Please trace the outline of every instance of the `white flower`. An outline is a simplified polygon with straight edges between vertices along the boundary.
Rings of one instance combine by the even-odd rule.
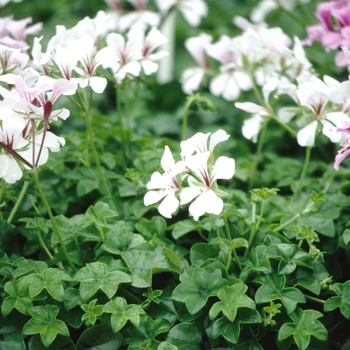
[[[206,3],[202,0],[155,0],[156,5],[163,14],[167,12],[174,6],[178,8],[186,20],[191,26],[196,27],[200,24],[202,18],[208,15],[208,9]]]
[[[135,76],[139,76],[141,69],[141,65],[139,61],[142,57],[142,48],[139,41],[134,36],[132,30],[128,36],[127,43],[121,34],[114,33],[110,33],[107,37],[107,44],[114,49],[114,56],[116,57],[114,65],[111,67],[115,78],[118,84],[119,84],[124,80],[127,75]]]
[[[199,66],[192,68],[186,69],[182,74],[180,81],[181,82],[183,91],[188,94],[198,89],[206,73],[209,68],[209,64],[205,56],[205,52],[212,40],[212,37],[207,34],[203,33],[198,36],[189,38],[185,42],[185,46],[186,48],[198,64]]]
[[[214,133],[209,133],[205,134],[200,132],[196,134],[190,138],[186,140],[181,142],[180,146],[182,151],[181,153],[182,159],[187,159],[185,158],[193,154],[194,152],[199,153],[203,153],[208,151],[213,152],[214,147],[219,143],[228,140],[229,136],[224,130],[220,129]]]
[[[223,200],[215,193],[216,180],[221,179],[231,179],[235,172],[235,163],[234,159],[223,156],[219,157],[212,169],[208,170],[208,159],[212,152],[208,151],[187,157],[185,161],[186,167],[193,172],[193,176],[189,175],[188,179],[189,187],[183,188],[180,194],[180,204],[183,205],[195,200],[189,206],[189,213],[197,220],[206,213],[218,215],[223,211]]]
[[[176,163],[168,146],[166,146],[161,162],[162,167],[165,173],[161,174],[158,171],[152,174],[151,179],[147,184],[147,188],[152,191],[147,192],[144,198],[144,204],[147,206],[158,202],[163,199],[162,203],[158,206],[158,210],[161,215],[168,218],[171,218],[173,213],[176,211],[179,205],[179,201],[176,196],[176,192],[180,191],[180,186],[177,177],[184,169],[184,163],[181,161]]]
[[[14,156],[13,154],[18,154],[22,157],[21,151],[27,147],[29,143],[23,136],[23,131],[26,126],[26,122],[22,117],[12,113],[7,113],[1,116],[0,125],[0,147],[4,149],[4,153],[0,154],[0,178],[2,178],[8,183],[13,183],[22,178],[23,172],[18,160]]]
[[[138,41],[142,53],[142,57],[140,62],[142,67],[145,74],[148,75],[152,74],[156,72],[158,68],[158,61],[168,55],[168,53],[164,51],[154,52],[157,48],[167,42],[167,38],[154,26],[150,31],[145,38],[145,32],[143,28],[139,26],[135,26],[129,31],[129,36],[133,38],[137,43]]]

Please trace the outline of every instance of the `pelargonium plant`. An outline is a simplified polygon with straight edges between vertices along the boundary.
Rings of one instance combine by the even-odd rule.
[[[107,0],[89,7],[81,0],[67,2],[51,1],[55,15],[48,19],[47,7],[14,1],[0,1],[4,15],[0,20],[0,346],[4,349],[107,349],[152,350],[251,349],[346,350],[348,343],[350,283],[348,274],[350,231],[349,227],[350,83],[346,66],[350,66],[350,47],[347,34],[349,1],[306,1],[216,2],[201,0]]]

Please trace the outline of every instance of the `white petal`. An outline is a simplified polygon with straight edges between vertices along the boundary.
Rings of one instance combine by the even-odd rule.
[[[188,203],[194,199],[196,197],[202,193],[203,189],[202,187],[187,187],[183,189],[182,190],[180,193],[180,204],[183,205]]]
[[[244,121],[242,129],[242,133],[245,138],[251,140],[256,143],[261,126],[263,122],[263,119],[258,115],[256,115]]]
[[[164,190],[161,190],[157,191],[150,191],[145,194],[144,199],[144,205],[147,206],[156,203],[169,194],[169,191]]]
[[[230,135],[225,132],[224,130],[220,129],[214,133],[210,136],[210,139],[209,150],[212,152],[215,146],[219,143],[225,141],[229,139]]]
[[[300,146],[305,146],[305,147],[309,146],[313,146],[315,141],[315,136],[318,123],[316,120],[311,123],[299,131],[297,135],[297,141]]]
[[[236,108],[242,109],[243,110],[249,113],[258,113],[262,116],[270,116],[270,113],[266,108],[262,107],[261,106],[254,103],[249,102],[237,103],[239,102],[235,103]]]
[[[168,178],[167,174],[161,174],[157,171],[152,174],[151,179],[147,184],[147,189],[163,189],[168,187]]]
[[[212,174],[211,183],[218,179],[231,179],[233,176],[235,172],[235,160],[231,158],[229,158],[225,156],[220,156],[216,161],[213,170],[212,169]]]
[[[105,89],[107,85],[107,79],[102,77],[97,77],[91,77],[89,80],[90,85],[93,91],[97,93],[102,93]]]
[[[205,212],[213,214],[218,215],[222,212],[223,208],[223,203],[222,199],[217,196],[213,190],[209,191],[205,194],[206,207],[205,205]]]
[[[163,216],[167,218],[171,218],[173,213],[176,211],[179,205],[179,200],[176,198],[174,190],[167,195],[159,206],[158,209],[159,213]]]

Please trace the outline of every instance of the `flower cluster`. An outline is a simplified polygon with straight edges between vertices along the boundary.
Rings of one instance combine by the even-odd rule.
[[[49,42],[46,52],[43,52],[40,42],[41,38],[35,40],[33,50],[34,64],[37,69],[50,76],[59,74],[63,78],[76,82],[82,89],[89,85],[97,93],[102,93],[107,85],[107,79],[97,73],[98,66],[111,70],[117,83],[121,83],[126,76],[133,77],[138,76],[143,68],[144,73],[148,75],[154,73],[158,67],[157,61],[167,54],[163,52],[154,53],[158,47],[166,42],[166,38],[154,27],[145,35],[145,29],[136,23],[127,33],[127,39],[121,34],[114,32],[115,26],[109,15],[100,11],[94,19],[86,18],[79,22],[75,27],[68,29],[62,26],[57,26],[56,34]],[[99,44],[102,40],[106,40],[106,45],[100,48]]]
[[[235,160],[221,155],[214,163],[213,158],[213,149],[219,143],[228,139],[229,135],[221,129],[214,133],[198,133],[186,141],[181,142],[181,160],[176,163],[169,148],[166,146],[161,162],[164,173],[156,172],[152,174],[151,180],[147,183],[147,187],[150,191],[145,194],[144,201],[146,206],[162,201],[158,208],[159,213],[165,217],[170,218],[180,205],[185,205],[191,203],[189,206],[189,213],[196,220],[206,213],[219,215],[223,209],[223,200],[220,198],[226,194],[217,188],[217,180],[222,179],[228,180],[232,178],[235,172]]]
[[[235,100],[239,97],[241,90],[250,90],[255,82],[261,86],[268,82],[272,77],[278,77],[282,82],[287,83],[309,69],[311,65],[306,59],[299,40],[295,38],[294,48],[290,50],[291,39],[279,28],[267,28],[263,25],[253,25],[240,17],[236,17],[235,24],[245,31],[241,35],[231,38],[225,35],[221,36],[217,42],[212,43],[213,38],[207,34],[203,33],[198,36],[187,39],[184,44],[197,63],[196,67],[186,69],[183,73],[181,79],[183,91],[188,94],[199,89],[206,75],[210,78],[209,89],[213,95],[220,96],[229,101]],[[212,70],[211,59],[219,63],[219,73]]]
[[[121,34],[112,32],[116,27],[113,17],[100,11],[94,19],[86,17],[70,30],[62,26],[56,26],[56,34],[49,41],[45,52],[41,44],[42,37],[35,37],[31,54],[32,58],[28,55],[29,46],[26,41],[27,35],[36,34],[41,30],[41,23],[28,27],[31,18],[16,21],[9,17],[0,21],[0,94],[2,98],[0,105],[0,175],[6,182],[13,183],[22,177],[24,168],[37,168],[48,160],[48,150],[58,151],[65,140],[48,131],[50,122],[59,119],[65,120],[70,114],[67,109],[53,110],[53,105],[60,95],[74,95],[79,88],[90,86],[95,93],[103,93],[108,82],[104,75],[97,71],[101,67],[108,69],[118,85],[127,77],[133,78],[140,75],[142,70],[146,76],[155,73],[159,67],[157,61],[166,56],[167,52],[155,52],[158,47],[167,41],[156,27],[146,29],[137,24],[133,25],[126,35],[126,40]]]
[[[158,27],[174,8],[178,9],[186,20],[191,26],[198,26],[200,23],[203,17],[207,16],[208,11],[206,3],[202,0],[155,0],[155,4],[157,8],[157,12],[148,9],[148,0],[128,0],[134,8],[134,11],[126,11],[119,0],[106,0],[104,1],[115,11],[114,16],[118,25],[115,29],[120,32],[124,32],[129,29],[135,24],[141,25],[143,27]]]
[[[336,1],[323,2],[317,5],[316,16],[322,22],[319,24],[307,27],[308,39],[304,40],[304,45],[310,45],[314,42],[319,42],[324,46],[327,51],[336,50],[343,46],[350,48],[350,0],[338,0]],[[347,64],[343,51],[339,50],[335,58],[336,65],[343,66]]]

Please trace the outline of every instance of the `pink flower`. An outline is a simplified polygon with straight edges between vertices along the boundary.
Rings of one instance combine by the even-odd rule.
[[[337,156],[335,158],[334,168],[339,171],[339,167],[340,163],[344,161],[344,159],[346,159],[350,153],[350,138],[349,138],[344,142],[342,143],[343,147],[340,151],[339,149]],[[338,130],[340,130],[339,128]]]
[[[322,22],[319,24],[307,27],[308,38],[302,42],[305,45],[310,45],[314,42],[319,42],[324,46],[327,51],[338,49],[342,46],[350,47],[350,0],[340,0],[336,1],[324,2],[318,5],[316,12],[316,17]],[[346,64],[343,51],[339,51],[335,58],[336,65],[341,66],[347,65]]]

